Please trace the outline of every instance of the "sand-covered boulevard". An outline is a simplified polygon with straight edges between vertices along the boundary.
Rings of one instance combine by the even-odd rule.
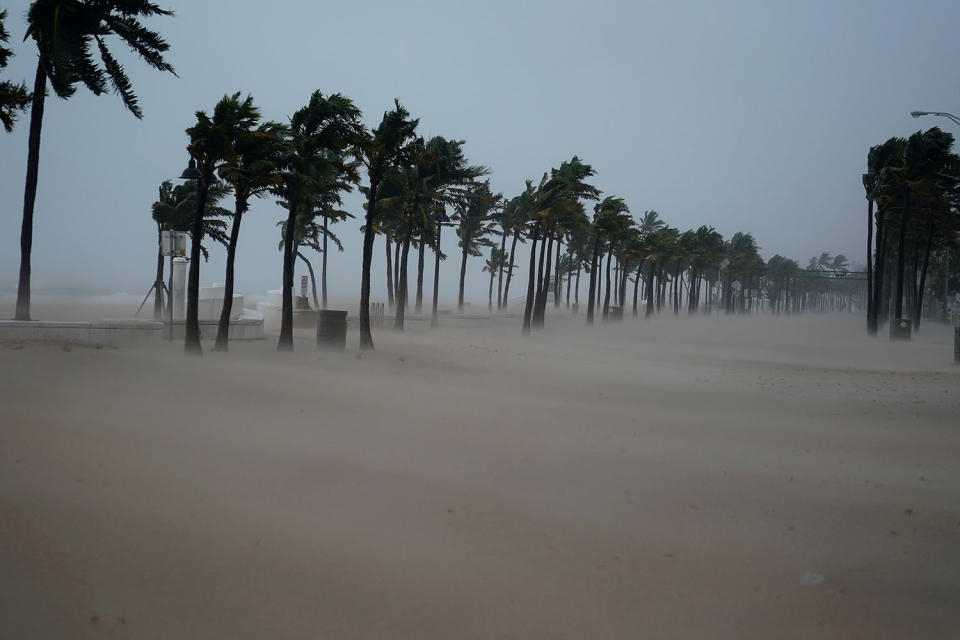
[[[956,638],[960,632],[960,370],[952,364],[952,335],[946,326],[928,323],[910,344],[866,337],[861,316],[687,317],[665,316],[586,328],[582,318],[548,316],[546,330],[523,339],[517,318],[446,319],[439,330],[411,321],[405,334],[376,331],[376,351],[357,356],[355,327],[344,354],[317,353],[304,332],[293,354],[276,353],[274,339],[232,345],[230,352],[185,359],[180,345],[120,350],[46,344],[0,344],[0,638],[260,639],[265,638],[838,638]]]

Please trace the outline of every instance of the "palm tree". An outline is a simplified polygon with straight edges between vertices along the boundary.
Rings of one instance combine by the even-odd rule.
[[[26,110],[30,103],[31,97],[25,83],[14,83],[10,81],[1,81],[0,86],[0,123],[8,133],[12,131],[18,112]],[[7,15],[7,11],[3,9],[0,13],[0,69],[6,68],[13,51],[1,45],[9,41],[9,34],[6,30],[3,23]]]
[[[151,215],[157,227],[158,238],[157,265],[155,287],[154,317],[159,319],[162,306],[162,285],[164,277],[164,265],[161,244],[162,231],[179,231],[192,233],[192,225],[197,209],[197,189],[195,181],[189,181],[175,186],[168,180],[160,184],[158,200],[151,205]],[[229,195],[231,190],[229,186],[223,183],[217,182],[210,187],[202,220],[204,236],[211,237],[215,242],[225,245],[229,243],[226,233],[227,224],[224,219],[231,217],[231,212],[218,204],[221,200]],[[200,251],[206,261],[209,257],[208,248],[200,244]]]
[[[590,281],[588,293],[587,324],[594,324],[594,310],[598,296],[598,278],[600,254],[603,244],[616,234],[619,227],[629,215],[629,207],[621,197],[609,196],[595,205],[592,226],[592,255],[590,269]]]
[[[188,279],[184,350],[188,355],[202,355],[198,314],[199,278],[199,259],[204,228],[203,217],[210,188],[217,183],[217,173],[238,165],[238,150],[234,144],[241,134],[254,128],[260,116],[250,101],[244,102],[225,99],[218,102],[211,116],[202,111],[196,111],[196,122],[185,130],[190,141],[187,148],[191,158],[191,166],[197,171],[197,208],[191,224],[191,252]]]
[[[296,228],[300,215],[310,215],[324,195],[349,190],[352,183],[359,181],[355,165],[346,158],[345,151],[357,140],[360,130],[359,119],[361,112],[350,99],[340,94],[332,94],[326,97],[319,91],[315,91],[306,106],[294,113],[290,120],[288,146],[284,161],[281,185],[277,191],[285,201],[288,212],[284,236],[283,263],[283,288],[281,330],[277,350],[290,352],[293,348],[293,302],[292,295],[295,257],[294,240],[297,236]]]
[[[386,173],[405,158],[408,142],[415,137],[419,120],[410,118],[410,113],[395,100],[394,109],[385,113],[378,127],[371,132],[362,131],[354,149],[366,168],[368,177],[367,200],[362,261],[360,315],[360,350],[372,350],[374,346],[370,329],[369,303],[370,289],[370,273],[374,240],[378,219],[376,208],[377,193]]]
[[[600,191],[585,181],[596,173],[591,166],[582,162],[576,155],[569,161],[564,161],[558,169],[551,169],[549,180],[545,175],[537,189],[534,201],[535,232],[542,235],[536,295],[533,300],[528,300],[524,324],[522,331],[528,334],[530,326],[541,327],[544,323],[547,294],[550,280],[553,243],[556,233],[577,224],[585,223],[583,200],[598,200]],[[537,246],[535,241],[530,247],[535,255]]]
[[[513,274],[516,246],[518,241],[524,242],[523,235],[528,229],[531,218],[535,194],[535,189],[531,180],[526,180],[524,191],[507,203],[510,208],[510,215],[504,217],[504,223],[512,227],[513,234],[507,267],[507,273],[502,297],[503,301],[502,305],[505,309],[509,303],[509,291]]]
[[[235,130],[236,137],[231,141],[234,148],[234,164],[222,167],[219,172],[220,177],[233,187],[235,200],[230,237],[228,245],[224,285],[224,296],[214,350],[223,351],[228,350],[229,329],[233,302],[235,257],[240,227],[244,213],[249,209],[250,197],[260,197],[279,186],[281,178],[279,171],[285,134],[283,126],[273,122],[258,124],[260,114],[249,95],[241,101],[239,92],[221,99],[230,104],[224,106],[238,115],[241,126]]]
[[[887,222],[888,214],[900,200],[896,193],[896,176],[903,161],[903,152],[906,145],[906,139],[894,137],[880,145],[872,147],[868,152],[867,171],[863,176],[863,182],[869,202],[868,207],[868,214],[873,213],[871,205],[875,205],[875,249],[868,253],[868,263],[873,256],[872,287],[868,281],[869,292],[868,305],[868,334],[877,334],[881,320],[886,322],[887,310],[883,296],[885,281],[886,263],[889,232]],[[871,234],[868,228],[868,241]],[[881,316],[882,305],[885,311]]]
[[[486,237],[494,230],[491,221],[494,210],[500,206],[502,201],[502,194],[493,194],[488,180],[477,184],[471,188],[467,201],[457,206],[452,219],[458,225],[456,229],[461,249],[461,263],[459,283],[458,306],[458,311],[462,312],[464,307],[464,290],[467,261],[468,256],[481,256],[481,247],[492,245]]]
[[[504,266],[508,259],[504,250],[495,246],[491,246],[490,251],[490,257],[485,261],[482,271],[490,273],[488,292],[488,311],[492,311],[493,307],[493,288],[494,280],[497,274],[502,272]]]
[[[173,67],[164,60],[163,54],[170,47],[160,36],[140,23],[139,18],[173,14],[146,0],[37,0],[31,4],[27,14],[28,28],[26,36],[35,40],[39,54],[32,95],[28,152],[20,246],[21,256],[15,319],[30,320],[30,292],[33,221],[39,166],[39,153],[47,80],[58,97],[67,99],[75,93],[77,83],[82,83],[97,96],[106,93],[110,87],[119,94],[126,108],[138,118],[143,117],[137,98],[124,69],[106,46],[106,37],[117,36],[148,64],[156,69],[173,73]],[[100,63],[94,58],[93,49],[99,51]]]

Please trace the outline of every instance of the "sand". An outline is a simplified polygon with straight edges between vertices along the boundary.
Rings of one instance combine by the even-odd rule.
[[[952,364],[952,334],[931,324],[909,345],[865,338],[859,316],[661,318],[586,329],[581,318],[549,318],[546,331],[522,340],[516,318],[449,320],[436,332],[415,321],[403,336],[377,331],[377,351],[357,357],[353,330],[347,354],[318,354],[303,335],[294,354],[276,354],[273,340],[234,345],[232,352],[185,360],[180,347],[119,350],[32,344],[0,346],[0,636],[7,638],[731,638],[956,638],[960,624],[960,373]]]

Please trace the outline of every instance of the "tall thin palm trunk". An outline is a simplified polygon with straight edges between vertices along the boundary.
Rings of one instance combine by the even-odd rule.
[[[554,285],[554,308],[557,309],[560,307],[561,297],[561,275],[560,268],[561,240],[559,236],[557,239],[556,246]]]
[[[438,327],[438,302],[439,280],[441,253],[440,246],[442,227],[442,221],[438,215],[436,231],[437,235],[434,247],[435,259],[435,266],[433,284],[433,291],[431,321],[431,327]]]
[[[418,252],[417,283],[415,306],[415,313],[419,314],[422,312],[423,290],[424,271],[425,261],[425,234],[421,233],[421,237],[419,241]]]
[[[162,226],[157,222],[158,238],[157,266],[154,286],[155,293],[154,306],[154,312],[153,314],[154,320],[160,320],[162,315],[163,301],[163,284],[164,266],[162,246]]]
[[[400,271],[401,265],[400,256],[402,247],[402,243],[398,240],[394,244],[394,257],[393,261],[394,271],[393,279],[394,285],[394,295],[395,301],[399,306],[400,284]]]
[[[605,274],[606,278],[604,299],[604,303],[602,313],[602,317],[603,321],[608,321],[609,317],[609,313],[611,290],[611,273],[610,264],[613,251],[612,245],[607,253]]]
[[[501,238],[500,253],[502,259],[497,269],[498,273],[497,294],[498,292],[497,303],[497,310],[499,311],[505,306],[505,302],[503,298],[503,274],[507,258],[505,251],[506,245],[506,240],[508,233],[508,229],[504,226]],[[512,256],[508,259],[512,260]]]
[[[470,232],[468,232],[463,240],[461,265],[459,281],[458,304],[458,312],[462,312],[464,308],[464,294],[465,276],[469,246],[472,240]]]
[[[295,247],[294,239],[296,235],[296,213],[297,207],[291,202],[288,208],[288,217],[284,231],[282,292],[281,329],[277,347],[277,351],[293,351],[293,298]]]
[[[197,209],[194,214],[191,227],[191,253],[188,280],[187,303],[186,308],[184,349],[187,355],[202,355],[202,349],[201,345],[198,313],[199,277],[201,253],[201,246],[203,234],[203,218],[207,197],[208,188],[206,175],[197,181]]]
[[[649,269],[645,286],[646,299],[645,318],[649,318],[654,312],[654,302],[653,298],[654,292],[654,279],[655,265],[651,262]]]
[[[370,277],[374,240],[375,198],[379,185],[379,181],[371,180],[368,196],[364,233],[364,239],[362,259],[361,288],[361,294],[359,315],[360,325],[360,337],[359,346],[360,350],[374,350],[374,345],[370,328],[369,302],[370,292]]]
[[[597,290],[597,280],[598,258],[600,247],[599,229],[595,230],[594,248],[591,263],[589,288],[588,293],[587,324],[590,325],[594,323],[594,312],[595,302],[597,298],[596,294]]]
[[[503,308],[506,309],[509,304],[509,290],[512,278],[514,263],[516,245],[520,234],[520,229],[517,229],[514,233],[507,265],[507,275],[503,295]]]
[[[412,225],[408,225],[407,231],[402,244],[402,252],[400,256],[399,284],[399,288],[397,292],[397,299],[394,329],[401,332],[404,330],[405,309],[408,303],[408,263],[409,249],[412,238]],[[397,247],[401,247],[400,242]]]
[[[643,259],[638,265],[634,283],[632,310],[633,317],[638,317],[638,298],[639,286],[642,276]]]
[[[894,318],[898,320],[902,318],[903,304],[905,258],[905,246],[906,230],[909,217],[909,189],[907,189],[904,198],[904,206],[901,221],[899,237],[896,282],[895,313]]]
[[[312,296],[315,308],[320,309],[320,302],[318,298],[315,274],[312,264],[300,250],[297,246],[294,249],[296,257],[302,260],[308,270],[311,287]]]
[[[582,270],[578,264],[578,268],[576,274],[575,282],[574,303],[573,307],[574,309],[574,316],[579,305],[579,289],[580,275]]]
[[[536,267],[536,261],[537,253],[536,249],[539,233],[540,223],[538,220],[534,226],[532,238],[529,266],[527,292],[525,300],[525,306],[522,324],[522,335],[528,335],[531,333],[531,320],[535,291]]]
[[[931,219],[929,223],[929,228],[928,235],[918,287],[918,291],[916,303],[914,331],[918,330],[922,313],[925,284],[934,237],[935,227]]]
[[[235,201],[235,206],[227,252],[224,285],[224,298],[218,325],[218,330],[213,351],[228,351],[230,321],[232,310],[234,283],[234,271],[236,251],[240,227],[245,207],[245,203],[238,197]]]
[[[877,335],[877,329],[875,321],[874,306],[873,275],[873,218],[874,202],[872,198],[868,198],[867,237],[867,327],[868,335]]]
[[[538,328],[543,326],[545,322],[545,313],[547,298],[549,293],[552,270],[553,242],[553,226],[545,234],[546,245],[543,250],[546,259],[546,263],[542,272],[543,276],[540,292],[535,309],[533,325]]]
[[[323,215],[323,236],[322,253],[321,276],[321,283],[322,309],[327,309],[328,302],[327,279],[328,244],[328,216]]]
[[[388,308],[393,309],[395,302],[394,296],[393,271],[393,264],[391,242],[389,235],[385,233],[386,269],[386,279],[388,302]]]
[[[41,62],[38,61],[35,77],[28,142],[28,153],[20,243],[21,255],[15,316],[16,321],[30,321],[31,293],[31,262],[34,210],[38,180],[39,156],[46,90],[46,75]]]

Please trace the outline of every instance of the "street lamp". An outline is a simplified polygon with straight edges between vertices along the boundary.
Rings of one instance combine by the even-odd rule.
[[[940,116],[948,118],[953,122],[958,125],[960,125],[960,118],[952,114],[944,112],[913,111],[909,114],[914,118],[918,118],[922,116]]]
[[[202,172],[197,168],[195,160],[191,155],[187,168],[184,169],[179,178],[183,180],[195,180],[197,183],[198,204],[201,186],[200,181],[202,177]],[[170,340],[172,341],[173,326],[172,283],[173,276],[172,273],[172,256],[171,259],[171,301],[169,319],[170,317]],[[183,329],[186,333],[186,322]]]

